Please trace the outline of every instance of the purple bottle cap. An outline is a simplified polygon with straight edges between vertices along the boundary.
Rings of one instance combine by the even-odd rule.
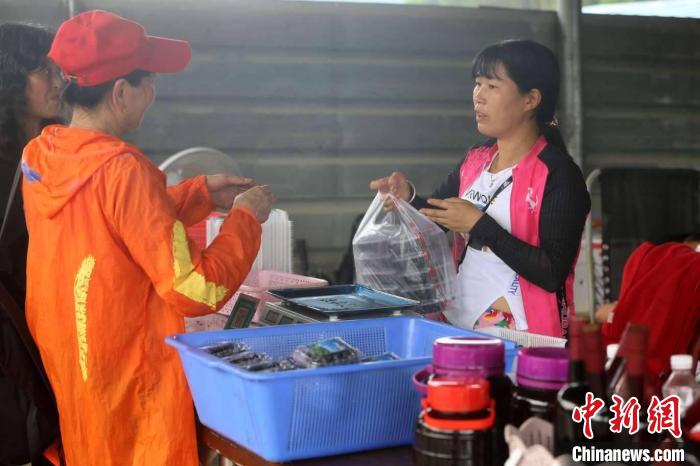
[[[455,371],[480,372],[486,377],[496,375],[503,374],[505,362],[505,350],[503,342],[497,338],[479,337],[444,337],[435,340],[433,347],[433,365],[436,373],[440,374],[444,372],[454,373]]]
[[[527,348],[521,349],[518,355],[516,377],[518,386],[543,390],[558,390],[568,381],[569,359],[569,351],[565,348],[543,347]]]

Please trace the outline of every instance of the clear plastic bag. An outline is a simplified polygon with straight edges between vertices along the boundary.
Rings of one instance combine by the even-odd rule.
[[[456,273],[454,263],[445,233],[442,229],[407,203],[390,194],[378,193],[366,213],[353,239],[353,250],[356,273],[356,282],[378,290],[408,298],[415,299],[421,302],[421,311],[425,313],[437,312],[446,309],[455,298],[456,290]],[[386,212],[383,206],[387,196],[394,201],[395,208]]]
[[[357,363],[363,357],[362,353],[339,337],[335,337],[324,340],[309,345],[297,347],[292,354],[291,358],[298,367],[309,368],[320,367],[334,365]]]
[[[250,348],[245,343],[228,341],[224,341],[201,347],[200,349],[220,358],[225,358],[249,351]]]

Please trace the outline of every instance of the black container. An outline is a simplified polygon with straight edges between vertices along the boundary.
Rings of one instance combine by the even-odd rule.
[[[557,391],[550,391],[531,389],[524,387],[517,387],[513,393],[510,415],[511,424],[515,426],[520,426],[531,417],[537,417],[554,424],[557,399]]]
[[[482,338],[475,338],[475,346],[466,346],[462,348],[469,348],[469,356],[463,355],[463,359],[451,360],[446,356],[440,339],[436,340],[433,356],[434,371],[437,376],[464,376],[478,374],[485,376],[489,383],[490,396],[495,402],[495,427],[492,434],[492,456],[495,464],[503,465],[508,456],[508,449],[504,437],[504,429],[509,420],[509,411],[513,385],[510,378],[504,374],[505,356],[505,350],[503,344],[496,339],[497,345],[481,345],[477,343]],[[459,349],[459,345],[449,347]],[[495,339],[485,339],[493,341]]]
[[[585,374],[584,353],[582,334],[584,322],[573,318],[570,322],[568,347],[570,351],[569,382],[558,393],[555,414],[554,445],[554,456],[571,453],[574,445],[583,445],[585,441],[580,424],[576,423],[572,420],[572,413],[576,407],[584,405],[586,392],[588,391]]]
[[[416,444],[414,448],[414,461],[417,466],[487,466],[499,464],[492,455],[493,447],[493,429],[481,431],[441,431],[425,425],[421,418],[418,423],[416,434]]]
[[[494,458],[495,406],[489,395],[489,382],[483,378],[436,377],[428,382],[428,396],[423,401],[424,410],[419,417],[416,432],[416,442],[414,448],[414,460],[417,466],[487,466],[504,464]]]
[[[568,380],[569,358],[569,352],[565,348],[525,348],[520,350],[518,355],[516,376],[517,384],[510,403],[510,424],[519,427],[526,421],[532,417],[538,417],[554,425],[557,393]]]
[[[583,339],[585,352],[584,359],[588,391],[592,393],[595,397],[603,401],[604,405],[591,420],[591,425],[593,436],[592,440],[586,439],[586,444],[595,446],[599,448],[612,448],[620,445],[616,442],[616,436],[610,429],[609,423],[613,416],[610,406],[610,401],[607,397],[607,388],[605,376],[605,354],[599,325],[593,324],[586,324],[583,331]],[[579,429],[583,428],[581,423]]]

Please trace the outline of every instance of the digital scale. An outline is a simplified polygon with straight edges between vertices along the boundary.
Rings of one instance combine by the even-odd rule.
[[[345,320],[383,317],[394,316],[416,316],[421,315],[413,311],[407,310],[401,311],[377,312],[361,314],[350,316],[329,315],[307,310],[299,309],[293,309],[287,306],[281,301],[276,302],[266,302],[257,321],[257,324],[267,326],[306,323],[329,322]]]
[[[260,326],[281,325],[299,323],[330,322],[348,320],[395,316],[417,316],[416,310],[420,302],[377,291],[362,285],[336,285],[318,288],[308,288],[304,289],[296,288],[269,290],[267,293],[283,300],[282,301],[265,303],[257,322]]]

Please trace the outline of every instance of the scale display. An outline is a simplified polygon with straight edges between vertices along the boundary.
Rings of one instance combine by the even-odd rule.
[[[239,328],[247,328],[250,324],[255,314],[260,299],[243,293],[240,293],[226,322],[224,329]]]

